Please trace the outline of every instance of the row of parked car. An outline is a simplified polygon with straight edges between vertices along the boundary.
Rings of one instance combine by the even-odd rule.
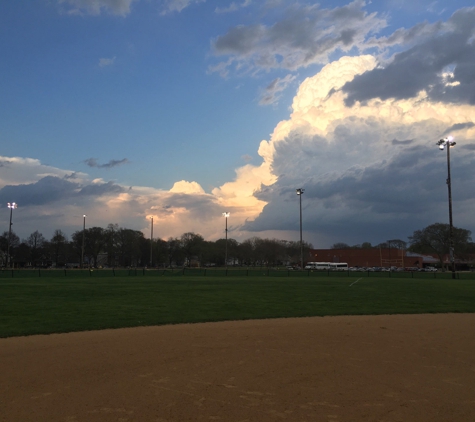
[[[424,268],[412,267],[396,267],[348,267],[349,271],[359,271],[382,272],[401,272],[405,271],[414,272],[436,272],[437,268],[429,266]]]

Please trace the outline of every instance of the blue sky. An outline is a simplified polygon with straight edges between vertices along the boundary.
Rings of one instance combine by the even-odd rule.
[[[459,146],[453,151],[454,225],[473,230],[473,187],[475,100],[475,12],[470,1],[322,1],[318,3],[271,0],[212,1],[208,0],[23,0],[0,3],[0,137],[2,146],[0,172],[1,225],[8,230],[7,202],[16,201],[14,231],[23,238],[36,229],[49,238],[58,227],[68,234],[80,229],[84,212],[90,225],[105,226],[110,223],[147,232],[151,215],[155,218],[157,235],[165,238],[193,230],[212,240],[223,236],[222,211],[230,211],[231,234],[239,240],[257,235],[291,239],[298,237],[297,186],[307,189],[303,197],[305,238],[320,248],[339,241],[352,244],[367,241],[377,243],[390,238],[404,238],[430,223],[448,221],[444,158],[433,145],[452,127]]]

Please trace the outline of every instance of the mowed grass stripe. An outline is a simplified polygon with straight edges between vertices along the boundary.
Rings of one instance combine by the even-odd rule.
[[[0,337],[153,325],[214,321],[307,316],[379,314],[414,313],[475,312],[475,280],[404,279],[391,279],[384,277],[361,278],[358,282],[352,285],[358,278],[332,276],[315,278],[289,277],[282,278],[260,277],[232,277],[220,278],[196,276],[192,277],[123,277],[67,279],[50,278],[24,279],[4,279],[0,281]]]

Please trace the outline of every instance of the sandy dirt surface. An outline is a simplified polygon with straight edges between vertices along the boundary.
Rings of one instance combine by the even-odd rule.
[[[152,421],[156,422],[209,421],[239,422],[258,421],[340,422],[345,421],[475,421],[475,314],[441,314],[435,315],[361,316],[287,319],[150,327],[4,339],[0,339],[0,421]]]

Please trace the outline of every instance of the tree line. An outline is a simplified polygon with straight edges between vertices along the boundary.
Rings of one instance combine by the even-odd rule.
[[[231,265],[235,263],[241,265],[259,266],[296,265],[300,262],[300,242],[255,237],[239,242],[232,238],[207,241],[199,234],[191,232],[185,233],[178,237],[171,237],[167,240],[157,238],[152,241],[140,231],[120,227],[116,224],[109,224],[106,228],[94,227],[74,232],[69,239],[61,229],[55,230],[53,236],[48,240],[38,231],[31,233],[27,238],[22,240],[12,231],[10,238],[10,259],[15,267],[50,267],[81,266],[81,259],[87,267],[130,267],[215,266]],[[9,234],[6,230],[0,237],[0,257],[3,268],[7,265],[8,238]],[[308,255],[311,244],[303,242],[304,256]],[[227,251],[228,263],[224,263],[226,247]]]
[[[408,243],[400,239],[395,239],[373,245],[369,242],[364,242],[360,244],[356,244],[351,246],[349,244],[342,242],[338,242],[332,245],[330,249],[359,249],[388,248],[403,249],[407,249],[407,245]]]
[[[55,230],[53,236],[48,240],[38,231],[31,233],[27,238],[22,240],[12,231],[10,239],[10,254],[11,262],[20,267],[79,266],[83,255],[85,264],[91,267],[135,267],[156,266],[160,267],[181,266],[226,266],[225,260],[226,238],[207,242],[201,235],[191,232],[185,233],[178,237],[171,237],[167,240],[157,238],[151,241],[140,231],[120,227],[116,224],[109,224],[106,228],[94,227],[74,232],[70,239],[59,229]],[[253,237],[240,243],[233,238],[227,239],[228,266],[234,264],[255,266],[300,265],[300,242]],[[332,249],[363,248],[395,248],[417,253],[436,255],[442,265],[444,256],[449,253],[449,224],[435,223],[413,233],[408,242],[398,239],[389,240],[374,246],[369,242],[351,246],[345,243],[334,243]],[[469,230],[453,227],[453,240],[456,259],[467,260],[475,254],[475,247]],[[3,267],[7,266],[8,234],[6,230],[0,237],[0,262]],[[303,242],[304,262],[313,245]]]

